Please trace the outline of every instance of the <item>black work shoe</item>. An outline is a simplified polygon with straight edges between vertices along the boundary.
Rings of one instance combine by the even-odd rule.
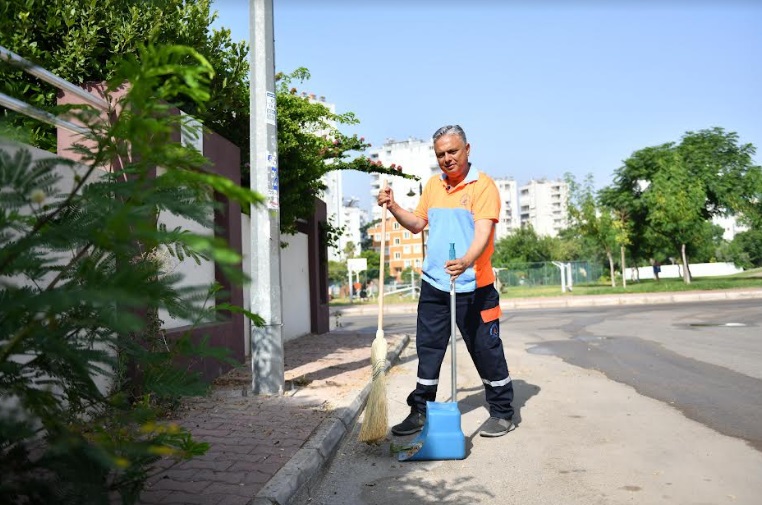
[[[392,434],[397,435],[409,435],[421,431],[425,423],[426,417],[423,413],[413,411],[400,423],[392,427]]]
[[[510,419],[505,419],[494,417],[490,417],[482,427],[479,434],[483,437],[498,437],[504,435],[513,430],[515,426]]]

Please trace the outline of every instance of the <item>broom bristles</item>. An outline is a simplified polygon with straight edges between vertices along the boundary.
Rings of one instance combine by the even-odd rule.
[[[386,436],[388,429],[388,418],[386,397],[385,374],[387,346],[383,331],[378,329],[371,348],[372,384],[366,406],[364,419],[359,436],[359,441],[367,443],[375,443],[381,440]]]
[[[371,362],[373,369],[373,377],[375,378],[377,374],[377,368],[379,365],[385,367],[385,363],[387,355],[387,343],[384,336],[384,331],[378,328],[375,338],[372,343],[371,352]]]
[[[359,435],[359,441],[366,443],[376,443],[382,440],[386,437],[388,429],[386,394],[386,390],[384,377],[382,376],[373,380],[366,407],[365,416]]]

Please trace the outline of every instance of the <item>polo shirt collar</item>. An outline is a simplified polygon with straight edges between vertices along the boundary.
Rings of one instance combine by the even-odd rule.
[[[464,180],[459,184],[464,185],[469,183],[477,181],[479,178],[479,171],[473,168],[469,162],[469,171],[467,175]],[[447,176],[444,172],[440,174],[440,179],[445,186],[447,182]]]

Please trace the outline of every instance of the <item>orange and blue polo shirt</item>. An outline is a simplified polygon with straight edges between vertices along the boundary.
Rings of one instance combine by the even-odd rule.
[[[429,233],[427,251],[422,270],[422,278],[435,287],[443,291],[450,291],[450,277],[444,270],[445,263],[449,258],[450,243],[454,243],[457,257],[461,257],[473,242],[476,220],[489,219],[494,223],[498,221],[500,209],[500,199],[497,187],[492,179],[483,173],[471,168],[465,179],[458,186],[448,189],[446,174],[436,175],[429,179],[422,193],[421,199],[414,213],[429,223]],[[472,292],[477,288],[493,284],[495,279],[491,264],[491,257],[494,251],[494,225],[484,251],[470,267],[456,279],[456,292]]]

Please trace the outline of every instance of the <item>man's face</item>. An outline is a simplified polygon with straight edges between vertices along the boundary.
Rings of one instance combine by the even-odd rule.
[[[460,136],[453,134],[448,134],[442,136],[434,142],[434,147],[435,153],[440,169],[445,173],[452,184],[457,184],[464,179],[469,167],[468,162],[468,158],[470,151],[470,145],[464,143]]]

